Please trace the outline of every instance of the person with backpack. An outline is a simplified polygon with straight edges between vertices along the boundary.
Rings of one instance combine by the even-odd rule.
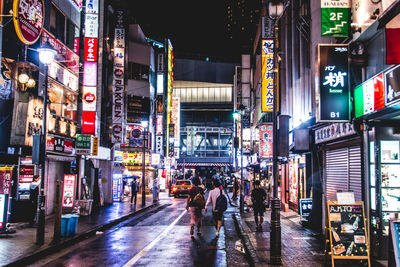
[[[216,235],[217,239],[219,237],[219,233],[222,223],[223,212],[227,209],[227,199],[224,192],[223,191],[220,183],[217,178],[213,181],[214,189],[209,192],[208,198],[205,207],[205,212],[207,212],[207,208],[210,203],[212,203],[212,208],[213,218],[216,224]]]
[[[254,215],[256,226],[256,230],[260,231],[262,230],[263,216],[264,213],[266,208],[265,207],[264,201],[266,200],[267,195],[264,189],[260,187],[260,182],[261,181],[257,180],[254,183],[255,187],[252,191],[251,193],[251,197],[253,205]]]
[[[188,211],[190,207],[190,211],[191,217],[190,223],[191,227],[190,230],[190,234],[193,239],[195,225],[197,222],[197,235],[200,236],[201,234],[202,211],[205,205],[204,191],[202,187],[201,188],[200,178],[196,177],[192,179],[194,185],[189,191],[186,208]]]

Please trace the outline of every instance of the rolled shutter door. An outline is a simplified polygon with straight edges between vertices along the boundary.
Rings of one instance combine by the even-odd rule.
[[[339,190],[348,191],[349,161],[349,157],[348,148],[339,148],[341,149],[327,150],[325,155],[325,188],[326,200],[336,200],[336,192]]]
[[[361,150],[360,146],[356,146],[352,147],[349,147],[349,189],[353,191],[355,196],[355,200],[358,201],[362,201],[362,174],[361,169],[362,171],[361,162]]]

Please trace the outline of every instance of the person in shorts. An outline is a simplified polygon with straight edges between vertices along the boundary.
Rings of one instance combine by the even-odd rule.
[[[254,216],[256,225],[256,229],[260,231],[262,230],[263,216],[265,211],[265,207],[264,202],[266,199],[267,195],[264,189],[260,187],[260,181],[258,180],[254,182],[255,187],[252,191],[251,193],[251,197],[253,205]]]

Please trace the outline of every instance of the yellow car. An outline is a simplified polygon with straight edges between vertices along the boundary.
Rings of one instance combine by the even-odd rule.
[[[191,180],[177,180],[175,184],[172,187],[172,195],[175,197],[182,195],[187,195],[192,187],[192,183]]]

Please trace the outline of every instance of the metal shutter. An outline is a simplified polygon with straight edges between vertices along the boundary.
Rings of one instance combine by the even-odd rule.
[[[362,201],[362,176],[361,169],[362,171],[361,164],[361,150],[360,146],[355,146],[353,147],[349,147],[349,156],[350,154],[349,160],[350,164],[349,173],[349,190],[352,190],[354,193],[356,202],[357,201]]]
[[[329,150],[326,151],[324,161],[325,165],[324,180],[326,200],[336,200],[336,193],[338,190],[347,191],[352,190],[354,193],[356,201],[362,201],[362,189],[361,156],[361,150],[360,146],[353,146],[344,148]]]
[[[348,189],[348,168],[349,170],[348,163],[349,163],[348,156],[348,148],[340,148],[342,149],[328,150],[326,151],[325,164],[325,188],[326,200],[336,200],[336,193],[338,190],[347,191]]]

